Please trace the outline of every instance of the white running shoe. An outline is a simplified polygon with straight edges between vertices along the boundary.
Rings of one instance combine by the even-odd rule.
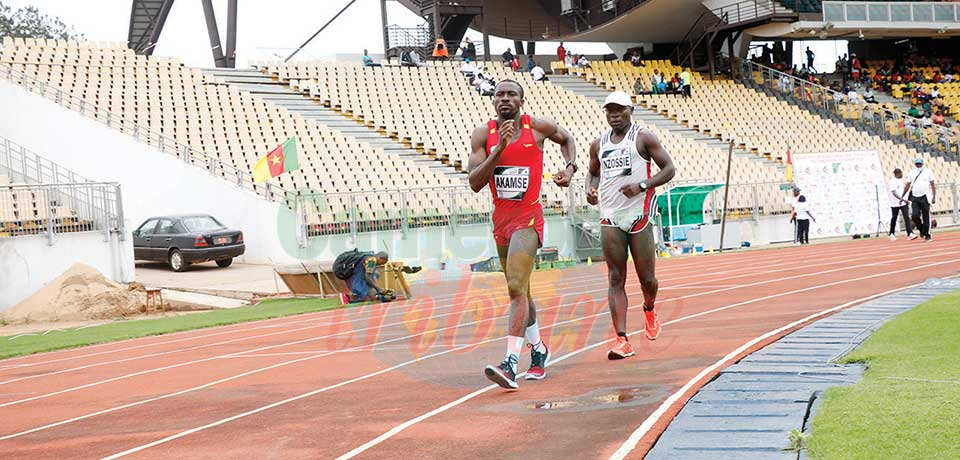
[[[914,240],[919,237],[915,234],[912,233],[908,235],[908,240]]]
[[[895,235],[891,234],[889,236],[889,240],[892,241],[896,241],[896,239],[897,239]]]

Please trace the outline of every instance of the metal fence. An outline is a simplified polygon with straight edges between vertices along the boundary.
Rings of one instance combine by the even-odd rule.
[[[260,195],[270,200],[282,201],[287,193],[276,183],[271,181],[261,184],[254,184],[251,172],[242,170],[183,144],[178,143],[173,139],[111,112],[105,110],[88,100],[74,96],[56,87],[47,84],[15,68],[23,64],[0,63],[0,77],[27,90],[54,102],[61,106],[77,112],[84,116],[130,136],[138,141],[154,147],[160,151],[174,156],[187,164],[201,168],[214,175]]]
[[[119,183],[82,182],[78,183],[36,184],[9,184],[0,186],[0,237],[9,237],[25,235],[46,235],[50,244],[54,244],[56,234],[75,232],[103,232],[106,240],[112,232],[118,233],[119,239],[125,240],[125,233],[122,200]]]
[[[853,102],[844,94],[831,89],[747,60],[738,60],[740,65],[736,66],[740,77],[752,80],[763,87],[776,92],[786,99],[811,108],[828,112],[848,120],[858,122],[868,127],[872,132],[885,138],[903,141],[910,145],[930,152],[956,158],[960,157],[960,130],[937,125],[907,115],[901,112],[884,108],[880,105],[864,103],[862,96]]]

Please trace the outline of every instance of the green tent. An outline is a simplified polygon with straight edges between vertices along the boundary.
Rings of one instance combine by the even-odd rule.
[[[704,201],[710,193],[722,187],[722,183],[705,183],[703,184],[690,184],[676,185],[666,190],[658,191],[657,202],[658,211],[661,215],[661,224],[666,226],[689,225],[703,224],[703,209]]]

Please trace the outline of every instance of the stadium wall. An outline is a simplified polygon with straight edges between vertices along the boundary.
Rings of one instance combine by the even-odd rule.
[[[134,280],[134,270],[132,242],[130,237],[121,242],[116,234],[112,234],[107,242],[103,232],[58,233],[54,238],[54,244],[50,245],[45,235],[37,235],[0,238],[0,311],[13,306],[27,298],[68,269],[75,263],[82,263],[95,268],[107,277],[119,282],[130,282]]]
[[[55,103],[4,81],[0,81],[0,98],[6,110],[0,110],[0,133],[55,162],[93,180],[114,181],[121,183],[127,236],[147,218],[158,215],[185,213],[209,213],[228,226],[241,229],[244,233],[246,252],[237,262],[255,263],[292,262],[298,258],[295,231],[283,232],[283,237],[295,243],[281,241],[280,221],[284,215],[294,213],[276,203],[269,202],[224,180],[212,176],[202,169],[182,163],[173,156],[163,153],[120,132],[106,127],[71,110],[59,106]]]

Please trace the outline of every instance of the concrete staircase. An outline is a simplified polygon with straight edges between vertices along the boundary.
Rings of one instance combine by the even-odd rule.
[[[647,125],[652,125],[662,130],[668,131],[678,136],[691,139],[710,148],[722,150],[722,154],[726,154],[729,147],[728,143],[701,133],[696,130],[683,125],[655,111],[644,107],[635,106],[633,119]],[[602,105],[605,98],[610,91],[577,76],[567,75],[551,75],[549,81],[567,90],[581,95]],[[768,159],[745,150],[735,147],[734,154],[740,156],[781,169],[786,168],[781,162]]]
[[[274,80],[269,76],[255,69],[201,69],[205,74],[221,79],[243,91],[247,91],[306,119],[314,120],[335,131],[356,139],[373,147],[383,149],[386,153],[396,155],[405,160],[427,167],[436,172],[465,180],[467,176],[450,166],[431,158],[352,119],[320,104],[304,94],[293,91],[288,84]]]

